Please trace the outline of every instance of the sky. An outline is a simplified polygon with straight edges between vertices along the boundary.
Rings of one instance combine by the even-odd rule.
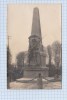
[[[9,43],[10,50],[12,55],[12,62],[13,64],[16,60],[16,56],[19,52],[23,51],[27,51],[28,49],[29,43],[29,39],[28,39],[31,34],[32,23],[33,15],[33,9],[36,7],[38,7],[40,16],[41,31],[42,37],[42,42],[44,46],[51,45],[53,42],[59,40],[57,41],[61,42],[61,4],[10,4],[9,3],[8,8],[7,17],[8,15],[7,24],[7,36],[10,36]]]

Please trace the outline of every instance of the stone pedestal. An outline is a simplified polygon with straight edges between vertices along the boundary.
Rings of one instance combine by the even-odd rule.
[[[48,68],[46,67],[35,67],[37,68],[31,67],[27,67],[23,69],[24,71],[24,77],[29,78],[34,78],[38,76],[39,74],[40,72],[41,74],[44,78],[48,76]]]

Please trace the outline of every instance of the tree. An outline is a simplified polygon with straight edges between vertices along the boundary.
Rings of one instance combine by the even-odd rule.
[[[20,70],[21,70],[22,67],[24,67],[24,63],[25,53],[23,52],[22,52],[18,53],[18,55],[16,57],[17,61],[17,65]]]
[[[7,88],[9,88],[9,83],[11,79],[10,78],[10,73],[11,61],[12,56],[11,55],[9,47],[7,47]]]
[[[55,72],[57,75],[58,78],[58,71],[60,62],[61,56],[61,45],[58,41],[54,41],[56,42],[53,42],[52,47],[53,53],[54,63],[55,61],[56,72]]]
[[[51,65],[52,54],[52,50],[50,45],[48,45],[47,48],[47,50],[49,58],[49,65]]]
[[[49,77],[51,74],[51,66],[52,54],[52,50],[50,45],[47,46],[47,51],[49,59],[49,65],[48,63],[49,67]]]
[[[7,69],[9,69],[11,65],[11,60],[12,58],[9,47],[7,47]]]
[[[52,45],[53,53],[55,64],[60,63],[61,50],[61,44],[57,41],[55,41]]]

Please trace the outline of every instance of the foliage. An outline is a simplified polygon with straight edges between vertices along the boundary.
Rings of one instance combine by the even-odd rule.
[[[10,72],[11,64],[11,60],[12,58],[11,53],[9,47],[7,47],[7,88],[10,88],[9,82],[11,81]]]
[[[52,45],[53,55],[55,63],[55,64],[59,64],[60,62],[61,50],[61,44],[57,41],[55,41]]]
[[[24,66],[24,62],[25,54],[24,52],[19,52],[21,53],[18,53],[17,57],[16,55],[17,65],[20,69],[21,68]]]
[[[12,58],[9,47],[7,47],[7,67],[9,68],[11,65],[11,60]]]
[[[51,65],[52,54],[52,50],[50,44],[49,46],[48,44],[47,49],[49,60],[49,65]]]

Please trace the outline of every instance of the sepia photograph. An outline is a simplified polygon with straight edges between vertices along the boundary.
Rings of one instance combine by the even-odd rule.
[[[7,8],[7,89],[18,89],[16,90],[23,89],[62,89],[62,26],[61,21],[62,23],[62,18],[61,14],[62,10],[61,4],[9,4]]]

